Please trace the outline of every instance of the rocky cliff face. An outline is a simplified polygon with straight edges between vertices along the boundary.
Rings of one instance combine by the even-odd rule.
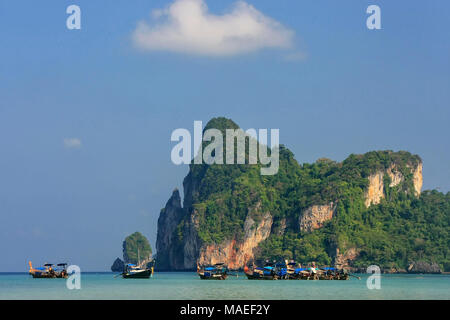
[[[369,183],[365,195],[365,203],[366,207],[367,207],[381,203],[381,199],[385,197],[385,192],[384,179],[385,175],[389,176],[390,180],[389,187],[395,187],[399,185],[405,181],[405,177],[399,168],[396,164],[392,164],[385,170],[380,170],[375,172],[368,177]],[[412,173],[412,180],[414,188],[414,192],[416,196],[419,196],[421,192],[423,182],[422,171],[423,164],[420,161],[416,166],[407,165],[407,169]]]
[[[221,262],[226,263],[230,269],[234,269],[243,268],[245,264],[254,259],[254,251],[261,241],[265,240],[270,235],[272,226],[273,219],[269,212],[261,213],[259,204],[250,209],[244,224],[244,233],[242,238],[236,239],[229,239],[217,244],[203,244],[198,235],[199,229],[198,213],[195,209],[189,208],[185,209],[181,207],[181,201],[177,189],[161,212],[158,222],[157,249],[158,254],[157,265],[158,269],[169,270],[191,270],[196,268],[197,262],[201,265],[215,264]],[[183,220],[182,229],[183,239],[177,238],[177,230]],[[192,189],[189,183],[185,183],[185,190],[191,192]],[[185,199],[185,203],[189,203],[189,200]],[[258,219],[254,218],[256,215]]]
[[[413,168],[413,182],[416,196],[419,196],[421,193],[422,188],[423,184],[423,177],[422,173],[423,169],[423,164],[420,162],[417,166]]]
[[[225,261],[230,269],[236,269],[242,268],[247,264],[254,259],[254,250],[260,242],[266,239],[270,234],[273,220],[271,214],[266,212],[258,224],[249,214],[246,219],[244,226],[244,236],[242,240],[228,240],[218,245],[213,244],[202,247],[200,251],[199,260],[199,264],[213,264]]]
[[[353,261],[358,257],[359,253],[357,249],[355,248],[349,248],[344,251],[346,252],[342,252],[339,248],[336,248],[336,250],[334,260],[334,264],[339,268],[343,268],[347,267],[352,264]]]
[[[369,183],[365,196],[365,206],[368,207],[373,204],[374,205],[379,204],[382,198],[384,198],[384,186],[383,182],[384,172],[375,172],[377,173],[373,174],[368,177]]]
[[[300,216],[299,221],[299,226],[301,231],[306,232],[310,232],[317,229],[321,228],[325,222],[331,220],[335,213],[336,209],[336,205],[332,202],[327,205],[315,205],[311,206],[304,210]]]
[[[164,209],[162,209],[158,220],[157,239],[156,245],[157,253],[157,267],[160,269],[170,269],[173,267],[176,269],[183,269],[183,262],[182,257],[177,240],[177,228],[185,213],[181,205],[181,197],[177,188],[173,192]]]
[[[199,216],[197,211],[193,210],[186,222],[184,226],[183,239],[184,243],[183,248],[183,263],[181,269],[193,269],[196,265],[199,254],[199,250],[202,248],[201,242],[198,236],[199,228]]]

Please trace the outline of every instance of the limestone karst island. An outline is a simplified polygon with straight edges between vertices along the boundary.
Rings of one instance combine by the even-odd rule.
[[[374,264],[380,266],[383,272],[413,272],[438,273],[450,270],[450,257],[448,251],[448,239],[450,203],[450,195],[433,190],[422,191],[423,180],[422,175],[423,164],[420,156],[404,151],[375,151],[362,154],[350,154],[342,163],[323,158],[313,163],[299,164],[288,147],[280,145],[280,166],[278,174],[271,176],[260,175],[259,165],[221,165],[191,164],[188,173],[183,182],[184,200],[180,198],[180,193],[176,188],[159,215],[156,247],[157,253],[157,270],[195,270],[197,265],[212,265],[224,262],[230,269],[241,269],[248,265],[268,260],[284,261],[290,260],[349,268],[349,270],[365,272],[366,267]],[[224,132],[228,128],[237,129],[238,125],[231,120],[224,118],[214,118],[204,128],[216,128]]]
[[[154,261],[152,258],[152,250],[148,239],[139,232],[134,232],[134,233],[126,237],[122,244],[123,250],[123,260],[118,257],[111,266],[111,272],[120,272],[123,278],[149,278],[153,275]]]
[[[0,1],[0,245],[0,300],[39,300],[38,307],[19,308],[13,303],[4,303],[16,310],[45,311],[46,317],[63,317],[54,305],[73,311],[64,300],[108,300],[112,307],[99,303],[99,312],[108,309],[129,318],[142,316],[129,313],[161,314],[166,319],[296,319],[304,316],[304,309],[319,310],[322,318],[351,310],[361,301],[396,300],[403,317],[406,311],[435,310],[414,302],[405,307],[404,300],[450,300],[450,1],[336,1],[212,0],[58,1]],[[139,300],[140,307],[119,306],[125,300]]]

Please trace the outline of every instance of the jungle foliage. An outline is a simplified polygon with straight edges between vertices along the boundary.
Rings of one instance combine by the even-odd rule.
[[[450,193],[444,194],[437,191],[424,191],[419,198],[414,193],[412,168],[421,162],[420,157],[405,151],[375,151],[360,155],[352,154],[341,163],[323,158],[311,164],[299,164],[290,150],[281,144],[279,148],[280,165],[278,174],[271,176],[260,175],[260,165],[221,165],[191,164],[189,173],[184,182],[192,185],[192,207],[188,210],[197,210],[199,218],[198,236],[205,243],[219,243],[224,240],[233,238],[237,240],[242,238],[245,219],[249,215],[257,222],[266,211],[274,217],[271,236],[261,243],[257,251],[259,259],[294,259],[305,262],[315,261],[321,264],[331,264],[336,248],[358,248],[359,256],[354,266],[366,266],[373,263],[385,267],[405,268],[412,260],[422,260],[439,263],[447,271],[450,265],[449,245]],[[367,208],[364,203],[364,193],[367,188],[369,175],[394,165],[404,178],[401,184],[391,188],[389,175],[384,176],[385,196],[381,203]],[[314,204],[326,204],[332,201],[337,204],[335,217],[321,228],[310,233],[303,233],[299,231],[298,220],[303,210]],[[239,128],[233,121],[223,118],[215,118],[209,122],[205,129],[216,128],[225,133],[226,128]],[[184,236],[180,227],[179,240]]]
[[[123,243],[123,257],[125,263],[131,263],[136,264],[140,261],[141,262],[145,260],[150,258],[152,254],[152,250],[148,239],[139,232],[134,232],[134,233],[126,237]]]

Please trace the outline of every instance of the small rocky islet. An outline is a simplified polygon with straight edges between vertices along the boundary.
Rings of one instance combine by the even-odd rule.
[[[152,261],[152,251],[151,246],[147,238],[139,232],[134,232],[134,233],[126,237],[122,244],[123,255],[121,260],[118,256],[111,266],[111,272],[123,272],[125,268],[125,265],[130,263],[135,265],[139,264],[145,267]]]

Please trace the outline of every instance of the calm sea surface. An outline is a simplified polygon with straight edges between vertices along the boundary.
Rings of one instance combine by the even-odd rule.
[[[293,280],[263,281],[247,280],[243,274],[238,277],[231,277],[224,281],[216,281],[200,280],[196,273],[159,272],[151,279],[130,279],[114,278],[114,273],[85,273],[81,275],[81,290],[68,290],[64,279],[34,279],[26,274],[0,273],[0,299],[153,299],[252,299],[256,300],[265,299],[413,299],[450,299],[450,275],[383,275],[381,279],[381,290],[368,290],[366,284],[367,275],[361,275],[361,280],[353,278],[347,281],[297,281]]]

